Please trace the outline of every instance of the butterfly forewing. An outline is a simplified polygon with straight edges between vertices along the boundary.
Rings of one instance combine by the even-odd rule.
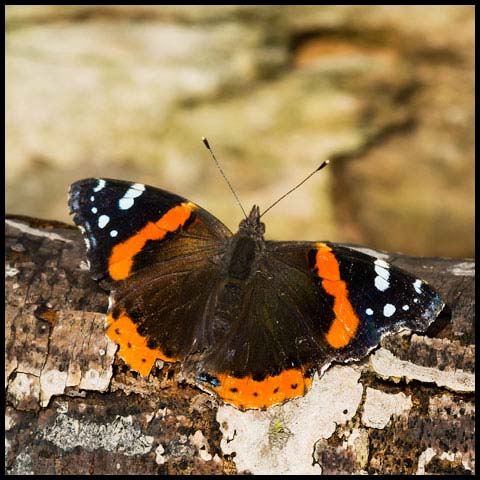
[[[443,308],[444,304],[440,297],[428,283],[378,258],[367,255],[351,248],[326,242],[317,245],[310,254],[310,264],[320,279],[320,287],[330,292],[335,299],[335,309],[337,320],[328,327],[327,337],[338,344],[336,358],[342,360],[360,358],[379,343],[382,336],[406,328],[412,331],[423,332],[432,323]],[[339,283],[344,285],[337,288],[333,287],[334,282],[328,278],[334,263],[338,264]],[[350,316],[344,312],[344,319],[340,312],[351,309],[354,315]]]
[[[223,241],[232,234],[227,227],[203,209],[184,198],[167,191],[137,183],[108,179],[86,179],[73,183],[70,189],[69,205],[75,222],[82,230],[86,244],[93,278],[100,280],[104,280],[106,284],[127,279],[135,270],[151,266],[153,261],[185,256]]]
[[[298,269],[308,271],[316,287],[319,302],[316,316],[309,320],[317,325],[330,348],[327,360],[318,358],[320,365],[332,359],[351,359],[360,358],[378,344],[383,334],[390,333],[406,328],[415,331],[424,331],[436,317],[444,305],[438,294],[425,282],[400,269],[393,266],[381,259],[364,254],[354,249],[327,242],[304,244],[293,242],[267,242],[267,247],[275,258]],[[315,311],[309,308],[310,315]]]

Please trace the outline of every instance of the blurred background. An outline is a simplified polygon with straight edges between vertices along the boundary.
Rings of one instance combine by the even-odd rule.
[[[70,182],[86,177],[103,176],[147,183],[178,193],[203,206],[235,231],[243,215],[200,140],[206,135],[247,211],[255,203],[264,209],[328,158],[333,162],[265,216],[268,239],[326,240],[361,244],[369,247],[417,255],[461,257],[474,256],[474,6],[6,6],[6,212],[70,222],[66,198]]]

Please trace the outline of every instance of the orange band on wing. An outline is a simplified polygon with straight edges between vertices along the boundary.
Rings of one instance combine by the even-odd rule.
[[[310,387],[312,382],[311,378],[305,376],[303,371],[299,369],[289,369],[275,376],[269,376],[261,381],[257,381],[249,376],[243,378],[239,378],[223,373],[215,374],[220,383],[219,387],[209,385],[208,388],[215,392],[226,402],[234,405],[240,408],[266,408],[284,401],[291,398],[303,396]]]
[[[326,292],[334,297],[334,312],[336,317],[325,336],[328,343],[335,348],[341,348],[346,346],[355,335],[359,324],[359,319],[354,310],[348,298],[348,291],[345,283],[340,277],[339,264],[331,250],[326,244],[317,243],[316,266],[318,275],[322,280],[322,285]]]
[[[107,316],[107,329],[106,334],[110,339],[119,345],[119,355],[129,367],[146,377],[148,376],[156,360],[160,359],[167,362],[173,362],[178,361],[174,358],[168,357],[160,349],[152,349],[147,346],[147,338],[140,335],[137,330],[137,326],[129,316],[124,311],[115,319],[110,312]]]
[[[170,209],[156,222],[150,222],[133,236],[113,248],[112,253],[109,259],[109,271],[110,277],[114,280],[122,280],[129,276],[133,263],[134,256],[142,250],[148,240],[161,240],[169,232],[173,232],[183,225],[187,221],[191,214],[194,204],[188,203],[183,203]]]

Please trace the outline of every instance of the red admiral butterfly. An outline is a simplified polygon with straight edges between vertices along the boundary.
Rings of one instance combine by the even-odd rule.
[[[323,372],[333,360],[343,362],[362,358],[377,345],[383,335],[405,328],[423,332],[443,308],[443,301],[427,283],[381,260],[345,246],[328,242],[282,242],[264,240],[265,226],[260,220],[259,206],[254,206],[235,234],[206,210],[178,195],[146,185],[116,180],[91,178],[76,182],[71,186],[69,204],[75,222],[82,231],[87,247],[92,277],[111,292],[112,303],[107,314],[107,335],[119,345],[119,355],[134,370],[147,377],[157,358],[167,362],[182,362],[182,370],[201,388],[240,408],[264,408],[307,393],[315,370]]]

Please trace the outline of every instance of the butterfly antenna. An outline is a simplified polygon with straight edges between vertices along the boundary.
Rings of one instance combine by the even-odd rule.
[[[233,194],[243,213],[246,219],[248,217],[236,193],[228,179],[224,173],[218,162],[212,149],[208,141],[205,137],[202,137],[202,140],[205,146],[209,151],[215,163],[221,174],[225,180]]]
[[[329,164],[329,160],[326,160],[318,167],[303,180],[297,185],[283,195],[267,208],[260,216],[261,217],[267,213],[268,211],[276,205],[283,199],[291,193],[297,189],[316,173],[324,168]]]

